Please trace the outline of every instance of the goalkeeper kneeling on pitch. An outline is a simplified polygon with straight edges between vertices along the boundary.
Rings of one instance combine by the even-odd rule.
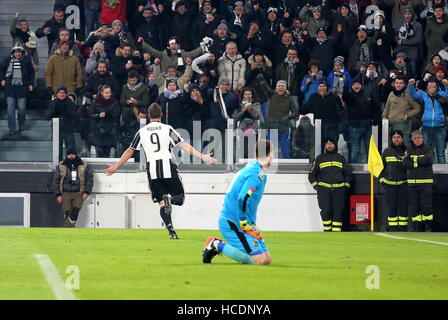
[[[260,140],[256,143],[255,150],[256,160],[248,164],[236,174],[232,181],[224,200],[224,205],[219,218],[219,229],[227,242],[212,236],[207,238],[203,255],[203,263],[210,263],[214,256],[221,253],[243,264],[256,264],[263,265],[270,264],[272,260],[264,241],[262,235],[256,227],[256,219],[257,207],[261,200],[265,187],[267,177],[264,170],[269,167],[273,157],[273,145],[271,141],[267,140]]]

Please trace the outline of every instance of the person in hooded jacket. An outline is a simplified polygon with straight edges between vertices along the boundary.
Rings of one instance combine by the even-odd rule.
[[[172,79],[166,80],[166,87],[164,91],[159,95],[156,101],[161,107],[163,116],[162,123],[171,125],[175,129],[185,129],[185,111],[187,106],[187,102],[185,96],[179,88],[178,88],[176,80]]]

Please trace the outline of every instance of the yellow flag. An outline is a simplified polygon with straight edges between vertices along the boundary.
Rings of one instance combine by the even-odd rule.
[[[368,170],[377,178],[384,168],[382,159],[380,154],[375,143],[373,135],[372,134],[370,141],[369,151],[368,158]]]

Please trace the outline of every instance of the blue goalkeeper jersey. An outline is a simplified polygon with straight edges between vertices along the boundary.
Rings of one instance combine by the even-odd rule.
[[[257,208],[261,200],[265,187],[267,178],[261,164],[257,160],[248,164],[242,169],[237,174],[233,179],[225,196],[223,208],[221,212],[221,217],[231,221],[239,227],[239,221],[246,220],[251,224],[256,224],[256,218]]]

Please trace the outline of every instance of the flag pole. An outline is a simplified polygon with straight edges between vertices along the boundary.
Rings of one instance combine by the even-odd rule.
[[[370,206],[371,218],[371,232],[374,232],[374,178],[373,173],[370,174],[371,178],[370,185],[371,185],[370,192],[370,198],[371,202]]]

